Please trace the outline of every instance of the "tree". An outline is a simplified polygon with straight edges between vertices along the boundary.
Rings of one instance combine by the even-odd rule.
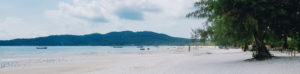
[[[270,26],[270,27],[274,33],[278,36],[276,37],[280,37],[281,40],[278,41],[283,41],[283,49],[287,49],[291,46],[288,45],[288,38],[293,37],[293,40],[295,40],[295,36],[297,36],[297,29],[299,29],[299,27],[300,9],[299,4],[300,6],[300,1],[298,0],[279,0],[277,1],[273,1],[272,4],[273,2],[272,6],[277,9],[273,9],[269,16],[271,16],[272,20],[274,20]]]
[[[299,35],[299,31],[296,30],[299,29],[299,17],[300,1],[298,0],[240,0],[202,0],[195,3],[195,7],[199,9],[193,12],[188,14],[187,17],[206,18],[208,23],[206,31],[210,31],[208,35],[209,35],[212,41],[219,45],[237,45],[245,47],[253,41],[256,48],[254,58],[259,60],[263,59],[267,59],[272,57],[268,50],[265,48],[266,43],[272,39],[272,34],[276,37],[280,37],[279,39],[284,39],[284,47],[287,47],[287,38],[292,36],[294,40],[297,39],[297,35]]]

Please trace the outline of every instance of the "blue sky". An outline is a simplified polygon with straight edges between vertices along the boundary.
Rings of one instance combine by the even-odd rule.
[[[0,0],[0,40],[3,40],[19,38],[30,38],[42,36],[54,35],[69,34],[80,35],[92,33],[106,33],[114,31],[152,31],[160,33],[164,33],[172,36],[190,38],[191,29],[200,28],[205,20],[186,18],[185,16],[187,13],[193,11],[193,4],[196,0]]]

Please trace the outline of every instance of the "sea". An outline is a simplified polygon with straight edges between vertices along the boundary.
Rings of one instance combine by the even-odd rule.
[[[139,47],[137,46],[121,46],[116,47],[110,46],[47,46],[47,49],[38,49],[36,48],[41,46],[0,46],[0,56],[10,56],[27,55],[32,55],[55,54],[81,54],[98,53],[103,53],[126,52],[130,52],[141,51]],[[144,46],[143,48],[151,50],[156,50],[163,47],[169,47],[167,46]]]
[[[21,56],[40,56],[56,54],[97,54],[95,55],[100,54],[105,53],[103,54],[112,53],[117,53],[136,52],[140,52],[158,50],[173,47],[171,46],[144,46],[142,47],[146,50],[141,50],[141,47],[135,46],[47,46],[46,45],[47,49],[37,49],[37,47],[42,47],[40,46],[0,46],[0,70],[4,68],[10,67],[14,67],[16,63],[26,61],[38,60],[41,61],[51,61],[58,60],[62,59],[60,57],[56,58],[45,58],[27,57],[25,58]],[[78,56],[70,57],[62,58],[64,59],[77,57]]]

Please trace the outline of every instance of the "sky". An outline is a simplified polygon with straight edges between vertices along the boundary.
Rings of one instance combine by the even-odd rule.
[[[186,14],[195,10],[193,3],[197,0],[0,0],[0,40],[6,40],[20,38],[30,38],[53,35],[62,35],[64,34],[81,35],[93,33],[99,33],[104,34],[109,32],[118,31],[151,31],[159,33],[163,33],[172,36],[177,37],[190,38],[192,29],[201,28],[205,20],[201,19],[193,18],[185,18]]]

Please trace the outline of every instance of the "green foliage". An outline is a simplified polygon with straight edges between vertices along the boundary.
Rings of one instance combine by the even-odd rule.
[[[270,56],[269,52],[266,49],[265,44],[276,46],[287,46],[287,44],[292,48],[299,48],[299,41],[300,9],[300,0],[202,0],[195,3],[195,7],[199,9],[186,15],[188,16],[186,17],[207,18],[207,24],[205,24],[206,28],[199,30],[199,37],[203,37],[203,40],[207,40],[209,37],[211,41],[218,45],[236,45],[241,46],[249,44],[254,42],[254,45],[256,45],[257,53],[256,57],[264,58]],[[286,40],[291,37],[290,41]]]
[[[277,36],[274,32],[268,32],[266,36],[266,41],[265,39],[266,44],[271,45],[275,47],[279,47],[279,46],[283,45],[284,41],[279,37],[281,36]]]
[[[300,35],[298,35],[292,38],[288,41],[289,47],[290,48],[296,50],[298,50],[299,52],[300,48]]]

